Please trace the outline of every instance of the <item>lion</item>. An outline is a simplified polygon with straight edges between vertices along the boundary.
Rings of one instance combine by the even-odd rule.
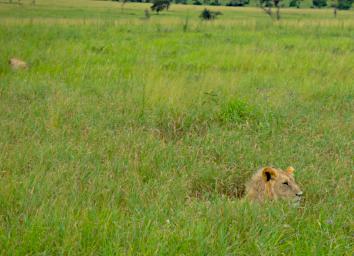
[[[246,194],[245,198],[252,201],[263,202],[267,200],[276,200],[281,199],[293,202],[297,204],[300,202],[303,193],[299,187],[296,183],[293,175],[294,171],[295,171],[293,167],[289,167],[284,171],[280,169],[276,169],[272,167],[265,167],[258,170],[253,176],[250,181],[246,186]]]
[[[28,69],[28,64],[22,60],[16,58],[12,58],[9,60],[9,64],[13,70],[26,69]]]

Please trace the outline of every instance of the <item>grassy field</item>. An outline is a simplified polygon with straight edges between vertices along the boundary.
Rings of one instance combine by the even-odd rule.
[[[126,4],[123,11],[118,3],[85,0],[69,1],[37,0],[37,6],[0,4],[0,255],[352,255],[354,234],[353,203],[354,11],[339,12],[335,19],[331,10],[282,10],[280,22],[273,21],[257,8],[236,8],[214,7],[224,14],[212,22],[201,22],[198,16],[203,7],[172,5],[170,11],[144,19],[145,4]],[[283,168],[292,165],[297,170],[296,179],[306,195],[300,208],[294,208],[284,203],[251,205],[240,200],[245,183],[256,169],[267,164]],[[30,69],[16,72],[9,69],[8,59],[14,56],[28,61]]]

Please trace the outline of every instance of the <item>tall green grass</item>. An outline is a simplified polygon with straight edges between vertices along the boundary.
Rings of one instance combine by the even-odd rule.
[[[303,13],[284,9],[284,19],[274,23],[258,9],[223,8],[224,15],[214,22],[203,22],[198,19],[199,8],[172,5],[171,11],[152,16],[149,20],[142,19],[147,5],[127,4],[122,12],[119,4],[98,1],[58,2],[42,1],[35,6],[0,5],[0,253],[4,255],[313,255],[351,255],[353,244],[353,188],[352,183],[353,161],[353,115],[354,25],[353,12],[340,12],[337,20],[327,11],[307,10]],[[284,203],[250,205],[241,199],[245,183],[257,168],[266,165],[281,167],[295,166],[297,180],[305,194],[301,208],[294,208]],[[25,60],[31,65],[29,70],[11,71],[6,60],[14,56]],[[190,16],[187,29],[184,28],[187,10]]]

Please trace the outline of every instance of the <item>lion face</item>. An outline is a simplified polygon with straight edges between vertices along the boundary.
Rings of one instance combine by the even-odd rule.
[[[268,197],[272,199],[279,199],[292,200],[295,202],[299,202],[303,193],[299,187],[296,183],[293,175],[294,171],[293,167],[289,167],[286,171],[269,167],[267,167],[262,170],[262,176],[265,183],[265,187]]]

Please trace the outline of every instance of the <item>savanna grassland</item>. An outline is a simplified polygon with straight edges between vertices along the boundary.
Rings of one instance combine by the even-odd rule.
[[[126,4],[98,1],[60,1],[38,0],[34,7],[24,1],[23,5],[0,4],[0,254],[5,255],[352,255],[354,230],[353,219],[353,112],[354,82],[354,11],[340,11],[335,19],[331,10],[281,9],[281,21],[273,21],[258,8],[209,7],[224,14],[209,23],[197,18],[203,7],[172,5],[169,11],[145,18],[144,11],[150,4]],[[259,167],[268,165],[284,168],[292,164],[296,170],[296,179],[305,193],[301,207],[295,208],[285,203],[254,205],[242,201],[244,184]],[[26,60],[30,66],[28,70],[11,71],[7,60],[13,56]]]

